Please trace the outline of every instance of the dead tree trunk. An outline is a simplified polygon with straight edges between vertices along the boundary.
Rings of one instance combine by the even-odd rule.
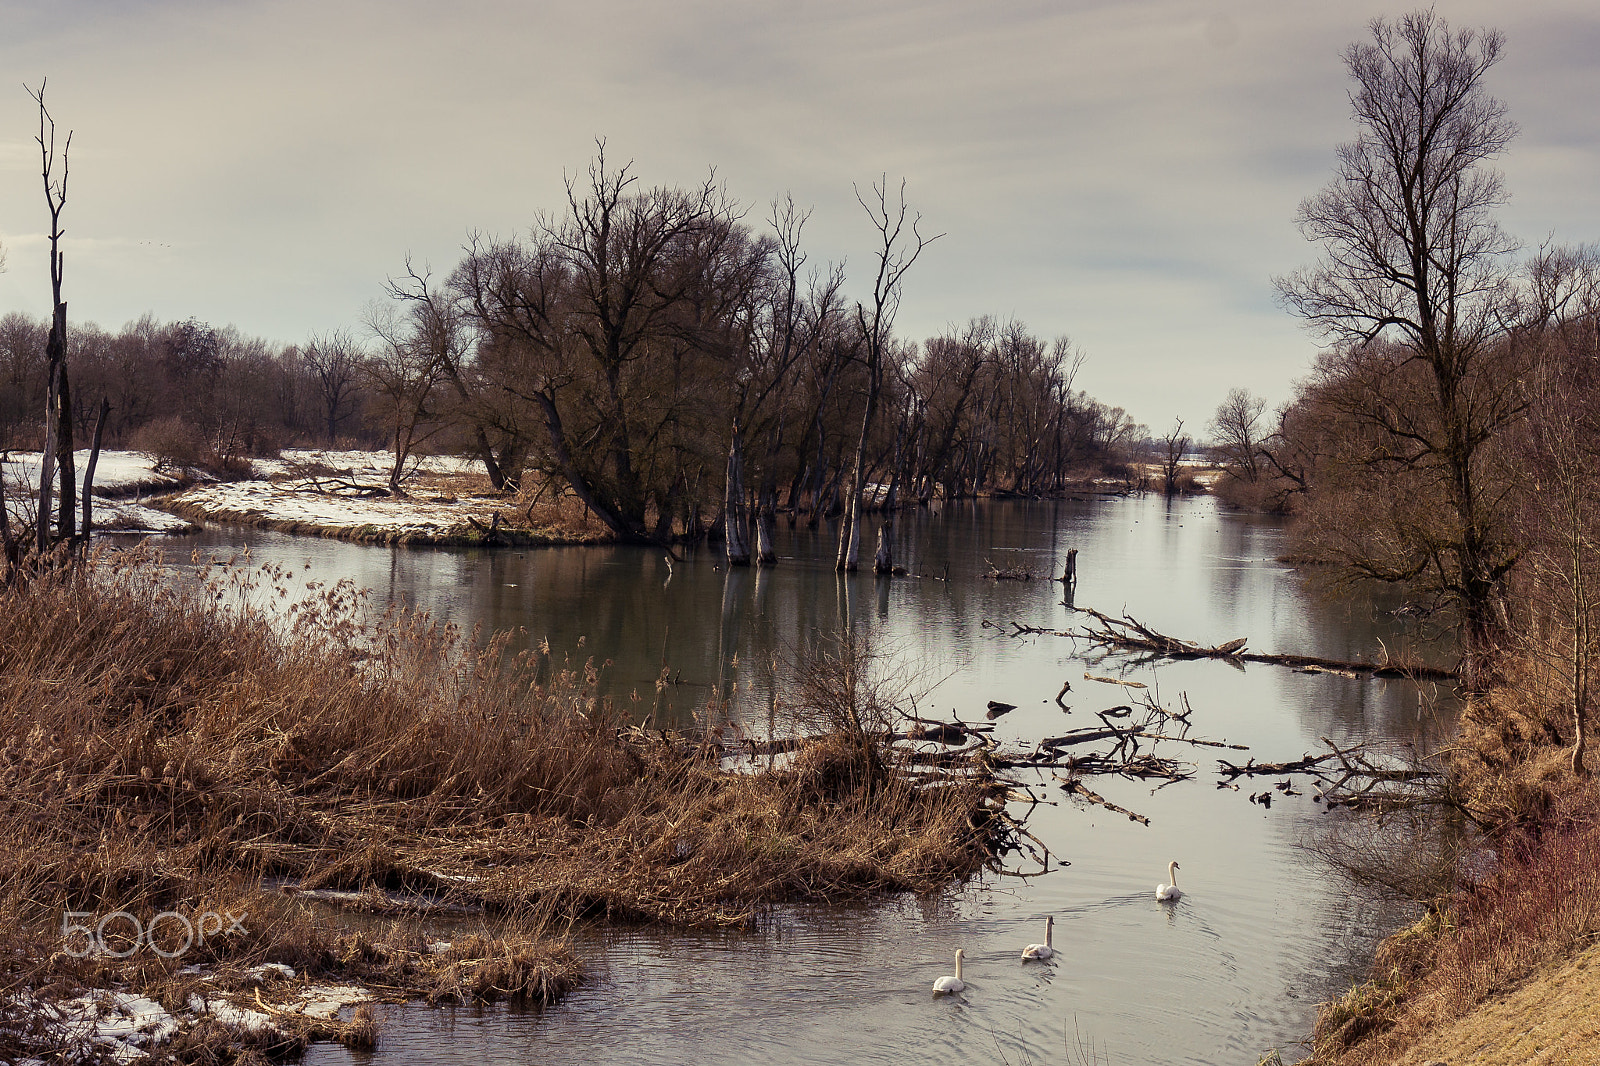
[[[896,434],[890,483],[885,504],[885,518],[880,527],[873,571],[878,574],[889,574],[893,572],[893,541],[898,489],[902,462],[902,451],[905,423],[903,418]]]
[[[93,528],[93,506],[92,501],[94,477],[101,448],[104,427],[110,408],[109,398],[102,397],[93,433],[90,452],[86,465],[82,488],[82,516],[80,534],[81,542],[87,547],[91,537]]]
[[[75,540],[76,510],[76,484],[71,399],[68,370],[65,358],[64,331],[65,316],[63,306],[62,321],[62,357],[57,372],[59,384],[56,415],[59,427],[56,437],[58,480],[58,510],[56,526],[56,541],[69,544]]]
[[[858,566],[862,491],[867,444],[882,382],[886,350],[891,342],[892,321],[898,306],[903,276],[933,238],[924,238],[918,230],[919,214],[909,220],[910,234],[905,233],[908,213],[902,180],[897,207],[890,208],[887,198],[887,179],[873,185],[874,203],[870,203],[857,191],[857,198],[878,232],[877,267],[870,311],[862,302],[856,305],[857,326],[866,349],[869,379],[867,401],[856,456],[849,514],[841,533],[838,571],[855,571]]]
[[[53,324],[47,347],[47,389],[44,416],[45,436],[41,459],[41,466],[36,513],[36,545],[40,553],[48,552],[51,544],[51,528],[50,517],[53,498],[58,424],[55,416],[58,391],[58,373],[63,349],[57,342],[58,332]],[[57,306],[58,317],[65,308]]]
[[[67,137],[60,156],[60,178],[55,178],[56,152],[54,122],[44,102],[45,86],[42,82],[39,90],[30,92],[39,107],[39,132],[36,139],[41,151],[42,179],[51,220],[49,257],[52,289],[52,325],[47,347],[48,378],[45,417],[45,434],[37,515],[37,545],[41,553],[48,550],[52,542],[50,527],[51,486],[56,464],[61,464],[61,507],[58,535],[71,536],[73,481],[72,458],[72,432],[66,370],[66,305],[61,297],[64,257],[59,247],[62,234],[59,220],[66,200],[71,132]]]
[[[776,508],[776,488],[770,485],[765,485],[759,494],[756,518],[756,548],[758,565],[766,566],[775,565],[778,559],[775,549],[774,536],[774,520]]]
[[[4,584],[10,585],[15,575],[15,569],[20,561],[21,547],[11,527],[9,509],[9,492],[4,478],[5,453],[0,452],[0,548],[3,552],[5,561]]]
[[[724,507],[725,543],[727,560],[730,566],[749,566],[751,561],[748,519],[744,483],[741,427],[736,421],[733,426],[726,473]]]

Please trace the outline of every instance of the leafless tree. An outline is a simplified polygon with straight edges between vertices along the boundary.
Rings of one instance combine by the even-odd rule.
[[[1267,400],[1252,395],[1247,388],[1238,387],[1231,390],[1214,415],[1209,428],[1212,439],[1229,474],[1243,481],[1254,483],[1261,477],[1264,460],[1261,451],[1263,436],[1260,423]]]
[[[430,284],[427,273],[418,274],[408,266],[406,278],[389,281],[389,293],[395,303],[372,309],[367,323],[380,345],[363,363],[363,369],[379,397],[390,429],[393,457],[388,486],[391,495],[404,499],[403,479],[416,448],[445,428],[436,411],[436,387],[447,378],[446,364],[460,359],[467,340],[455,302]]]
[[[708,444],[724,437],[724,399],[729,367],[750,335],[750,290],[761,278],[769,248],[742,225],[740,207],[728,198],[713,174],[695,189],[640,188],[629,164],[618,168],[607,162],[603,142],[585,181],[569,179],[567,213],[540,218],[527,241],[476,242],[453,281],[482,337],[478,360],[497,388],[537,407],[542,417],[550,465],[622,541],[657,542],[667,535],[691,484],[713,480],[720,449]]]
[[[337,441],[339,426],[355,412],[359,393],[360,369],[364,354],[355,339],[344,330],[336,330],[324,335],[313,335],[300,352],[300,358],[314,383],[327,442],[331,447]]]
[[[856,304],[856,317],[863,344],[867,373],[866,398],[851,482],[849,506],[841,530],[837,570],[854,572],[858,567],[860,531],[867,447],[883,384],[885,354],[890,345],[892,326],[901,298],[903,277],[927,245],[943,234],[925,237],[919,232],[920,214],[911,214],[904,197],[905,181],[901,181],[896,204],[887,200],[887,175],[873,183],[870,199],[856,190],[857,200],[868,215],[880,239],[875,254],[876,268],[870,301]],[[893,512],[886,515],[875,566],[892,570]]]
[[[1164,495],[1170,498],[1178,493],[1182,458],[1187,451],[1190,443],[1187,435],[1183,433],[1183,419],[1177,419],[1172,430],[1161,439],[1161,458]]]
[[[66,305],[62,298],[64,258],[59,246],[63,233],[60,220],[67,199],[71,134],[70,130],[57,155],[56,126],[45,102],[46,84],[42,82],[38,90],[28,90],[39,109],[39,131],[35,139],[40,148],[44,193],[50,217],[49,256],[53,311],[46,355],[48,367],[44,449],[42,456],[37,517],[37,546],[42,553],[51,546],[50,518],[52,485],[59,467],[59,504],[55,538],[70,541],[74,532],[74,506],[76,485],[73,456],[70,388],[66,364]]]
[[[1352,44],[1343,57],[1355,85],[1350,97],[1359,135],[1339,148],[1336,176],[1322,192],[1302,203],[1297,220],[1304,235],[1322,245],[1323,261],[1276,281],[1283,301],[1312,327],[1349,350],[1386,335],[1396,337],[1401,357],[1367,366],[1405,376],[1420,367],[1427,384],[1406,413],[1395,411],[1383,373],[1349,379],[1370,386],[1366,397],[1353,394],[1350,415],[1374,430],[1380,442],[1371,468],[1436,469],[1450,520],[1441,540],[1436,525],[1425,542],[1411,542],[1406,564],[1397,569],[1367,565],[1367,573],[1397,581],[1428,577],[1456,603],[1469,687],[1482,685],[1487,652],[1498,629],[1504,580],[1518,553],[1496,532],[1496,501],[1479,482],[1482,449],[1526,406],[1512,375],[1484,372],[1500,330],[1507,291],[1507,255],[1515,248],[1493,217],[1506,198],[1501,175],[1487,164],[1505,150],[1517,131],[1502,103],[1487,92],[1483,78],[1503,54],[1504,38],[1497,30],[1454,29],[1430,9],[1370,24],[1371,41]]]

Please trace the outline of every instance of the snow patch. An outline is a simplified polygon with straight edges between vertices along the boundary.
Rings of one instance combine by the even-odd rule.
[[[219,998],[207,999],[196,993],[189,995],[187,1003],[189,1009],[197,1015],[208,1014],[220,1024],[235,1031],[253,1035],[275,1030],[270,1017],[262,1012],[240,1007]]]

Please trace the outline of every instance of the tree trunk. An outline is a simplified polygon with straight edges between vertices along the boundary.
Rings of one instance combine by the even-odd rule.
[[[57,372],[59,381],[56,416],[59,424],[56,441],[58,476],[58,511],[56,531],[56,541],[70,543],[75,539],[76,511],[76,486],[69,377],[64,354],[64,324],[63,320],[63,357]]]
[[[86,548],[90,540],[93,528],[93,509],[92,496],[94,476],[101,448],[104,427],[110,408],[110,400],[104,396],[101,401],[93,432],[91,448],[85,470],[82,489],[82,516],[80,537]]]
[[[38,549],[42,554],[51,546],[50,517],[53,494],[59,425],[57,416],[60,370],[65,357],[64,329],[66,304],[57,304],[47,345],[48,381],[44,416],[45,438],[41,459],[41,471],[36,514],[36,540]]]
[[[757,561],[759,565],[766,566],[776,565],[778,558],[775,551],[774,538],[774,521],[776,506],[776,489],[769,485],[762,490],[758,499],[756,522],[756,539]]]
[[[628,543],[651,543],[641,530],[631,525],[617,512],[600,500],[592,490],[587,479],[577,467],[568,448],[561,418],[553,397],[547,391],[535,392],[532,397],[541,409],[552,446],[552,451],[563,476],[583,503],[622,541]]]
[[[724,505],[726,558],[730,566],[750,566],[749,526],[747,514],[744,483],[741,428],[736,421],[733,427],[726,472]]]
[[[857,571],[859,560],[860,524],[863,512],[862,501],[866,463],[866,450],[881,385],[881,367],[875,358],[869,370],[868,393],[856,455],[847,517],[841,531],[840,548],[835,569],[846,572]]]
[[[896,433],[890,482],[884,509],[886,517],[880,526],[873,570],[878,574],[889,574],[893,572],[893,541],[898,489],[902,460],[902,450],[905,421],[903,418]]]
[[[0,463],[0,549],[3,553],[6,566],[4,574],[4,584],[9,585],[14,577],[14,571],[20,560],[21,548],[11,527],[9,511],[9,495],[4,476],[4,463]]]

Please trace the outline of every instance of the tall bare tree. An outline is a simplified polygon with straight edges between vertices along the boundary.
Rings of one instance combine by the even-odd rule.
[[[1284,304],[1348,352],[1388,335],[1400,346],[1398,359],[1365,360],[1362,374],[1349,377],[1350,416],[1377,434],[1366,461],[1376,475],[1388,469],[1433,472],[1450,519],[1445,529],[1431,523],[1424,538],[1405,527],[1390,531],[1407,547],[1399,564],[1353,556],[1346,561],[1367,574],[1390,580],[1428,579],[1456,603],[1468,687],[1482,686],[1489,648],[1499,628],[1504,578],[1517,560],[1517,550],[1497,529],[1501,501],[1482,484],[1479,474],[1485,447],[1524,407],[1513,373],[1489,372],[1506,292],[1507,256],[1515,247],[1493,217],[1506,198],[1501,175],[1487,164],[1509,145],[1516,131],[1501,102],[1488,93],[1483,80],[1503,53],[1504,37],[1496,30],[1453,29],[1431,9],[1370,23],[1371,40],[1350,45],[1343,58],[1355,84],[1350,97],[1359,136],[1339,147],[1336,176],[1322,192],[1302,203],[1297,220],[1305,236],[1323,246],[1322,261],[1276,281]],[[1389,375],[1410,375],[1419,368],[1428,386],[1407,407],[1395,408]]]
[[[62,298],[64,256],[59,247],[63,232],[60,222],[67,196],[71,134],[70,130],[57,155],[56,126],[45,102],[45,82],[36,90],[28,90],[39,109],[39,132],[35,138],[41,153],[42,179],[46,202],[50,217],[49,256],[53,311],[46,353],[48,368],[44,442],[37,514],[37,546],[42,553],[51,545],[50,519],[52,484],[59,468],[59,506],[55,538],[70,541],[74,532],[74,502],[76,486],[73,457],[70,389],[66,364],[66,305]]]
[[[1263,439],[1267,436],[1261,429],[1261,419],[1265,411],[1266,399],[1252,395],[1247,388],[1237,387],[1230,391],[1213,416],[1209,428],[1213,443],[1229,475],[1242,481],[1253,483],[1259,480],[1265,460],[1261,453]]]
[[[323,335],[313,335],[300,352],[300,358],[315,385],[318,408],[327,443],[332,447],[337,441],[339,428],[356,410],[359,395],[360,369],[364,354],[355,339],[342,329]]]
[[[1178,493],[1182,458],[1189,446],[1189,438],[1183,431],[1183,419],[1177,419],[1172,430],[1162,438],[1160,454],[1163,478],[1162,482],[1164,495],[1170,498]]]
[[[837,570],[854,572],[858,567],[862,503],[867,447],[883,384],[885,355],[890,345],[893,321],[901,300],[903,278],[926,246],[943,234],[925,237],[919,232],[920,214],[911,214],[905,199],[905,181],[901,181],[896,202],[887,200],[887,175],[873,184],[870,199],[856,190],[857,199],[868,216],[879,238],[875,254],[876,267],[870,301],[856,303],[857,324],[862,338],[867,372],[866,398],[851,482],[849,506],[841,530]],[[892,568],[893,512],[886,514],[877,559]]]
[[[378,396],[390,428],[393,457],[388,486],[391,495],[404,499],[403,481],[407,474],[406,467],[418,446],[445,428],[438,414],[436,388],[449,377],[447,367],[460,360],[467,341],[458,306],[452,298],[431,285],[428,273],[417,274],[408,264],[404,279],[389,279],[388,290],[394,304],[372,310],[368,325],[380,344],[362,365]]]

